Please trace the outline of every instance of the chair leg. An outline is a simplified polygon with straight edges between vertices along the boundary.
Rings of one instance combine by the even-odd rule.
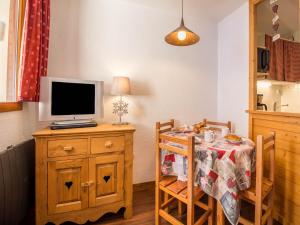
[[[208,196],[208,206],[211,211],[211,213],[208,219],[208,225],[214,225],[214,210],[215,206],[214,208],[215,200],[210,196]]]
[[[262,201],[256,201],[255,206],[255,225],[261,225],[262,219]]]
[[[268,208],[271,208],[271,214],[267,221],[267,225],[273,225],[273,216],[274,202],[273,203],[274,197],[274,191],[273,191],[268,198]]]
[[[267,221],[267,225],[273,225],[273,217],[271,215]]]
[[[164,202],[167,202],[169,198],[169,194],[165,192],[164,193]],[[166,207],[165,210],[168,214],[169,211],[169,207]]]
[[[225,217],[222,206],[220,202],[217,202],[217,224],[220,225],[225,225]]]
[[[187,205],[187,225],[194,225],[194,204],[191,202],[190,201]]]
[[[159,214],[159,212],[161,205],[161,193],[159,188],[159,184],[157,182],[156,186],[155,197],[156,198],[155,205],[155,225],[161,225],[161,218]]]
[[[181,217],[182,217],[184,208],[183,209],[184,205],[181,201],[178,201],[178,216]]]

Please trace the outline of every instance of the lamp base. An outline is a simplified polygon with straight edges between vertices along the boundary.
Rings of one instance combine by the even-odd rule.
[[[115,122],[117,123],[113,123],[112,125],[117,125],[115,126],[120,125],[129,125],[129,123],[127,122]]]

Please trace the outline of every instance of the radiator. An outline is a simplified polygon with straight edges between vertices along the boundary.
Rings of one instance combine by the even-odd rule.
[[[9,147],[7,150],[0,153],[0,225],[15,225],[19,224],[26,215],[31,207],[33,206],[34,198],[34,167],[35,163],[34,158],[34,140],[30,140],[15,146]]]

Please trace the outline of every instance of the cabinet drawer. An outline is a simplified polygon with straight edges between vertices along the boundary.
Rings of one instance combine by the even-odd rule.
[[[91,138],[91,152],[92,154],[109,152],[122,151],[124,150],[125,140],[124,141],[124,136],[111,136],[109,137],[95,137]]]
[[[49,140],[48,143],[48,157],[56,157],[74,155],[82,155],[87,154],[88,148],[88,138],[73,138],[71,139],[61,139]]]

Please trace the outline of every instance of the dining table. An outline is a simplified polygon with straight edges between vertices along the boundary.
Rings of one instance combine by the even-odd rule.
[[[225,224],[225,216],[232,225],[237,225],[240,214],[240,206],[241,204],[239,196],[240,192],[251,187],[251,176],[255,166],[255,146],[254,142],[244,136],[240,142],[229,142],[226,138],[222,137],[221,133],[218,129],[214,129],[215,137],[211,142],[206,142],[203,134],[197,134],[192,131],[169,131],[163,134],[174,137],[185,138],[192,135],[195,136],[195,176],[194,180],[195,186],[200,186],[203,191],[218,201],[217,208],[217,224],[221,225]],[[166,176],[177,176],[177,179],[183,181],[187,181],[187,158],[180,155],[163,150],[162,153],[162,174]],[[181,148],[185,146],[168,141],[167,145],[170,145]]]

